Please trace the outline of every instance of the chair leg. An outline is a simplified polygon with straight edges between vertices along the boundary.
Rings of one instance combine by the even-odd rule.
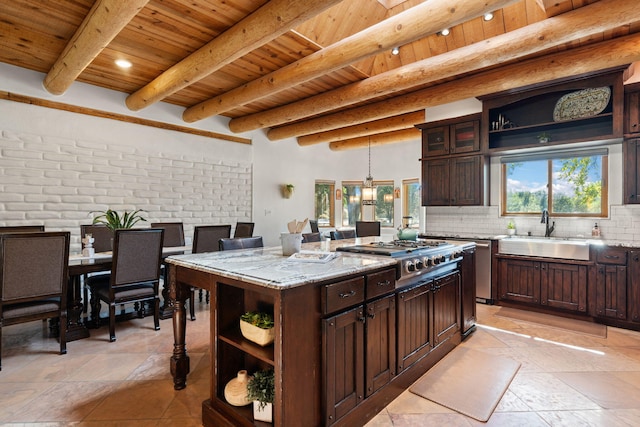
[[[206,291],[206,303],[209,304],[210,300],[210,292],[208,291]]]
[[[201,289],[199,289],[199,302],[202,302],[203,298],[203,290]]]
[[[101,302],[99,298],[92,291],[90,300],[91,308],[91,313],[90,322],[93,328],[100,328],[100,308]]]
[[[160,301],[158,297],[154,297],[154,322],[155,330],[159,330],[160,329],[159,318],[160,305]]]
[[[66,313],[64,313],[59,317],[60,330],[59,334],[60,352],[61,355],[67,353],[66,331],[67,327],[67,317]]]
[[[115,310],[115,305],[113,304],[109,304],[109,324],[110,342],[114,342],[116,340],[115,331],[115,317],[116,319]]]

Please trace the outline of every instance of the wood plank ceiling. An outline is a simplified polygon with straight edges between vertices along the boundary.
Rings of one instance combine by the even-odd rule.
[[[630,0],[177,0],[4,0],[0,9],[0,61],[47,74],[43,84],[51,93],[64,93],[74,80],[127,93],[126,106],[136,111],[162,100],[185,108],[182,119],[188,124],[219,114],[230,118],[230,133],[266,129],[271,141],[296,136],[300,145],[327,143],[336,150],[388,143],[417,138],[413,125],[423,121],[425,107],[566,76],[632,63],[640,59],[640,8]],[[134,66],[125,70],[114,65],[115,59],[128,59]],[[483,19],[486,12],[493,12],[493,20]],[[397,55],[391,54],[392,47],[400,47]],[[449,36],[442,35],[443,28],[449,28]]]

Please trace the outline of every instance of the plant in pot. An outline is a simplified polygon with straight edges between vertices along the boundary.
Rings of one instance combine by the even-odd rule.
[[[275,392],[274,369],[256,371],[247,384],[247,399],[253,402],[253,408],[254,420],[258,421],[273,422],[273,410],[272,405],[274,401]]]
[[[258,312],[249,311],[240,316],[240,328],[243,336],[247,339],[259,345],[264,346],[270,344],[274,341],[275,335],[273,316],[271,314]]]
[[[294,187],[295,188],[293,184],[284,184],[283,186],[282,184],[282,189],[283,197],[288,199],[289,198],[290,198],[294,191]]]
[[[514,235],[516,231],[516,227],[514,222],[511,219],[507,225],[507,234],[510,235]]]
[[[140,209],[130,212],[126,211],[122,214],[108,208],[106,211],[93,211],[92,214],[97,213],[100,215],[95,216],[93,220],[93,224],[104,224],[110,229],[114,231],[117,229],[126,228],[132,228],[136,223],[147,220],[141,214],[145,210]]]

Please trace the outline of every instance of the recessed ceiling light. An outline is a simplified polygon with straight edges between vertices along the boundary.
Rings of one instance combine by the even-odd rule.
[[[489,13],[485,13],[483,18],[485,22],[486,21],[490,21],[494,16],[492,12],[487,12]]]
[[[399,53],[399,47],[394,47],[391,51],[392,54],[394,55],[398,55]]]
[[[125,59],[117,59],[115,62],[118,67],[126,69],[131,67],[132,65],[133,64],[129,61]]]
[[[450,34],[450,32],[449,28],[444,28],[446,29],[441,30],[440,34],[444,36],[446,36]]]

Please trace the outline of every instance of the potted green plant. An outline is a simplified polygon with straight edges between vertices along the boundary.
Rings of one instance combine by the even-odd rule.
[[[140,209],[130,212],[126,211],[122,214],[108,208],[106,211],[94,211],[90,214],[98,213],[99,215],[95,216],[93,220],[93,224],[105,224],[109,229],[114,230],[124,228],[132,228],[137,223],[141,221],[147,221],[142,216],[141,212],[145,210]]]
[[[545,143],[549,142],[551,138],[549,133],[545,132],[543,132],[537,136],[538,142],[541,143]]]
[[[275,335],[273,316],[271,314],[258,312],[249,311],[240,316],[240,328],[243,336],[247,339],[259,345],[264,346],[270,344],[274,341]]]
[[[282,191],[283,197],[288,199],[289,198],[292,196],[295,186],[292,184],[285,184],[283,185],[282,186]]]
[[[516,227],[514,222],[511,219],[507,225],[507,234],[510,235],[514,235],[516,231]]]
[[[253,412],[255,421],[273,422],[273,410],[272,406],[275,396],[275,390],[274,369],[256,371],[247,384],[247,399],[253,402]]]

